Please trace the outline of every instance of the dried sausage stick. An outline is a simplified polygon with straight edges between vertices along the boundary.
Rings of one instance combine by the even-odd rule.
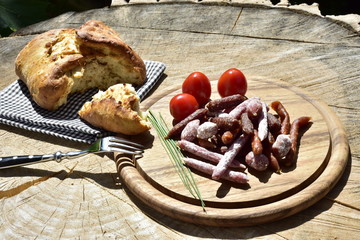
[[[216,112],[225,109],[237,106],[238,105],[247,99],[246,97],[239,94],[235,94],[235,95],[224,97],[219,99],[213,100],[208,103],[207,103],[205,107],[211,112]]]
[[[226,145],[228,145],[232,144],[234,140],[239,133],[241,132],[241,128],[236,128],[238,129],[235,129],[231,131],[226,131],[222,134],[220,138],[222,143]]]
[[[286,161],[283,163],[288,167],[294,164],[295,157],[297,153],[298,149],[297,150],[298,139],[299,129],[304,126],[308,124],[311,119],[311,117],[301,117],[293,121],[290,132],[291,146],[290,151],[289,151],[287,156],[286,157]]]
[[[281,169],[278,161],[274,155],[272,154],[274,153],[269,152],[271,153],[267,156],[269,160],[269,165],[274,171],[275,172],[279,174],[281,173]]]
[[[267,138],[268,132],[268,123],[267,114],[268,110],[266,105],[263,101],[262,104],[262,109],[260,114],[259,115],[258,131],[258,135],[260,139],[260,141],[262,141]]]
[[[224,116],[226,117],[214,117],[210,119],[211,122],[216,123],[219,129],[219,131],[224,131],[233,130],[239,128],[240,126],[239,120],[238,120],[234,118],[228,117]]]
[[[228,116],[229,116],[236,119],[240,119],[241,114],[245,112],[246,111],[246,107],[247,103],[248,100],[244,101],[244,102],[240,104],[231,111],[230,112],[229,114],[228,112]]]
[[[230,131],[225,131],[221,136],[221,140],[223,144],[228,145],[232,143],[234,139],[234,134]]]
[[[254,130],[254,132],[252,136],[252,143],[251,141],[252,150],[254,153],[254,154],[258,155],[262,153],[263,151],[263,147],[260,139],[258,135],[258,131],[256,130]]]
[[[281,128],[280,133],[285,134],[289,134],[290,130],[290,117],[284,106],[279,102],[281,101],[275,101],[270,104],[271,108],[280,116],[281,120]]]
[[[254,98],[250,98],[248,103],[247,106],[247,111],[250,118],[257,118],[260,114],[262,111],[262,103],[258,97],[252,97]]]
[[[197,132],[197,137],[201,139],[208,139],[217,134],[218,130],[218,127],[216,123],[210,122],[204,122],[198,127]]]
[[[216,180],[220,178],[233,161],[236,156],[241,150],[244,147],[248,140],[249,136],[247,135],[242,134],[236,139],[230,147],[228,151],[224,154],[215,168],[213,174],[212,173],[212,178]]]
[[[196,119],[191,121],[185,126],[186,127],[182,130],[181,135],[181,139],[184,140],[191,141],[191,142],[195,140],[197,135],[197,130],[200,125],[200,120],[198,119]]]
[[[281,124],[280,120],[271,113],[268,112],[267,114],[268,124],[269,131],[274,134],[277,135],[281,128]]]
[[[223,156],[224,155],[214,152],[210,151],[203,147],[197,145],[191,142],[184,140],[182,140],[177,142],[178,146],[183,150],[199,157],[215,163],[218,163]],[[234,159],[229,167],[246,169],[246,166],[238,161],[239,160]]]
[[[183,159],[187,166],[191,167],[201,172],[205,173],[211,176],[215,168],[215,166],[211,164],[201,161],[191,158],[185,158]],[[223,174],[221,177],[223,179],[238,183],[247,183],[249,180],[248,176],[245,173],[236,171],[229,170],[227,169]]]
[[[269,164],[269,161],[267,157],[263,154],[258,155],[254,154],[255,153],[251,151],[246,155],[245,159],[246,163],[251,167],[258,171],[265,171],[267,168]]]
[[[271,144],[273,144],[275,141],[274,135],[270,132],[268,132],[267,141]]]
[[[250,135],[253,134],[254,130],[254,127],[251,121],[248,116],[247,112],[245,112],[241,114],[241,125],[243,133]]]
[[[200,119],[204,117],[208,111],[208,110],[203,108],[197,110],[184,119],[178,123],[170,130],[165,138],[165,139],[174,138],[180,135],[182,131],[189,122],[195,119]]]
[[[217,145],[211,141],[207,140],[209,139],[203,139],[199,138],[198,137],[197,142],[198,145],[207,149],[210,149],[215,150],[217,147]]]
[[[248,99],[238,105],[232,110],[228,113],[228,117],[229,116],[236,119],[240,119],[241,114],[246,111],[247,107],[248,104],[251,98],[249,99]]]
[[[263,154],[268,158],[269,162],[269,167],[275,172],[279,174],[281,173],[281,168],[277,159],[272,152],[272,146],[273,142],[270,141],[268,136],[266,141],[264,142],[263,147]],[[270,132],[269,131],[269,136],[271,135],[272,136]]]
[[[287,155],[292,145],[292,142],[289,135],[281,134],[279,135],[278,135],[275,141],[272,146],[272,152],[276,158],[280,161],[281,161],[286,158]]]

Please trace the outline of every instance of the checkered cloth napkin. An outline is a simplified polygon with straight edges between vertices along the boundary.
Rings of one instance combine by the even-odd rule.
[[[68,103],[55,111],[49,111],[38,106],[31,98],[27,87],[20,79],[10,85],[0,92],[0,123],[9,125],[24,129],[43,133],[71,140],[90,144],[100,137],[111,135],[111,133],[94,127],[81,120],[77,113],[85,102],[91,100],[92,96],[99,91],[96,89],[92,89],[82,94],[78,93],[72,94],[68,97]],[[149,92],[155,85],[161,77],[166,67],[164,63],[153,61],[145,61],[147,76],[146,83],[136,90],[141,100],[143,100]]]

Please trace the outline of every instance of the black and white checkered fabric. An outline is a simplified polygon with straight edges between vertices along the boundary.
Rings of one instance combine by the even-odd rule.
[[[91,143],[100,137],[112,134],[111,133],[94,127],[86,123],[80,119],[77,113],[85,102],[91,100],[92,96],[99,91],[96,89],[92,89],[82,94],[77,93],[69,95],[67,104],[54,111],[49,111],[38,106],[31,98],[27,87],[20,79],[10,85],[0,92],[0,123],[1,123],[28,130],[34,131],[79,142]],[[137,92],[142,101],[149,92],[156,84],[161,77],[166,67],[164,63],[153,61],[145,61],[147,73],[147,78],[146,83],[139,88]]]

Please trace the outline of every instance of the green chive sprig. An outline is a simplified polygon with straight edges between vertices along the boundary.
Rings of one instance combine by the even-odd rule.
[[[179,148],[176,144],[175,140],[171,139],[164,139],[169,130],[161,114],[159,112],[159,118],[157,118],[153,112],[149,110],[148,118],[158,135],[161,143],[171,160],[173,165],[177,171],[178,174],[184,185],[195,199],[199,199],[205,212],[205,205],[198,188],[195,180],[189,168],[184,164],[183,159],[185,157]]]

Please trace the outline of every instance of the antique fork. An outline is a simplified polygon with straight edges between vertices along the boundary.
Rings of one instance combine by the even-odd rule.
[[[10,156],[6,157],[0,157],[0,169],[2,169],[32,164],[54,160],[58,162],[62,161],[64,159],[71,159],[85,155],[91,153],[112,152],[116,152],[128,154],[138,157],[141,157],[143,152],[144,146],[141,145],[122,138],[112,136],[108,136],[97,140],[97,141],[85,150],[81,151],[73,151],[65,153],[59,151],[53,154],[37,155]]]

